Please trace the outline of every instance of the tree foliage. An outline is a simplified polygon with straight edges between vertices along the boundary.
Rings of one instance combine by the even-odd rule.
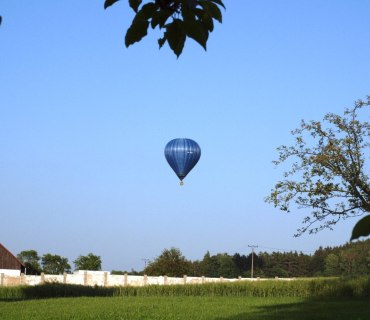
[[[370,275],[370,239],[363,241],[351,242],[341,246],[335,247],[318,248],[313,254],[308,254],[296,251],[284,252],[254,252],[254,276],[264,278],[288,277],[349,276],[353,277],[365,275]],[[247,256],[236,252],[233,256],[226,253],[218,253],[212,256],[208,250],[202,260],[191,261],[186,259],[179,250],[173,248],[169,250],[165,249],[159,257],[151,263],[148,266],[144,271],[145,274],[158,276],[162,275],[175,276],[180,277],[184,275],[193,276],[236,278],[240,276],[245,277],[251,277],[251,263],[252,253]]]
[[[70,272],[71,268],[71,267],[68,262],[68,259],[64,257],[58,256],[60,255],[55,255],[48,253],[49,254],[44,254],[42,257],[42,263],[41,261],[43,272],[46,274],[52,274],[56,275],[58,274],[62,274],[65,272]]]
[[[26,273],[29,274],[34,274],[36,275],[41,273],[40,258],[36,250],[24,250],[17,254],[17,258],[21,261],[22,261],[26,268]]]
[[[151,275],[156,276],[165,275],[175,277],[180,277],[184,275],[188,275],[191,270],[191,262],[184,257],[179,249],[175,248],[171,248],[169,249],[164,249],[161,254],[161,255],[157,257],[154,261],[150,262],[144,271],[147,275]]]
[[[163,35],[158,41],[159,49],[167,42],[172,51],[179,57],[181,55],[187,37],[192,39],[199,43],[206,51],[206,47],[209,34],[214,28],[214,19],[222,24],[222,15],[220,7],[226,8],[221,0],[157,0],[147,1],[144,5],[142,0],[129,0],[129,4],[135,13],[135,16],[125,36],[125,43],[126,47],[138,42],[147,35],[149,26],[153,29],[157,28],[164,30]],[[105,9],[120,0],[106,0],[104,4]]]
[[[93,254],[94,253],[89,253],[88,255],[84,256],[80,255],[77,259],[73,261],[76,270],[87,270],[100,271],[101,269],[102,262],[101,257]]]
[[[361,109],[370,105],[370,96],[364,101],[358,100],[352,109],[346,109],[343,116],[330,113],[326,114],[322,121],[302,121],[300,127],[291,133],[295,138],[295,144],[291,146],[282,146],[278,147],[279,156],[278,160],[273,162],[277,165],[288,164],[290,169],[284,173],[284,179],[278,181],[266,200],[288,213],[293,205],[295,208],[309,210],[310,214],[304,218],[302,227],[298,229],[297,236],[305,232],[314,233],[326,228],[332,229],[335,224],[342,219],[359,216],[370,212],[370,182],[367,173],[368,167],[370,139],[370,126],[368,122],[359,120],[358,114]],[[370,234],[370,220],[367,215],[357,225],[352,236],[352,240]]]
[[[339,258],[336,254],[332,253],[330,253],[325,259],[325,266],[324,275],[327,276],[336,276],[340,275],[339,262]]]

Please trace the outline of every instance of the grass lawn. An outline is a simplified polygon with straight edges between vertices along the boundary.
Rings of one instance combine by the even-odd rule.
[[[250,320],[263,319],[315,320],[319,319],[334,320],[370,320],[370,301],[364,298],[360,299],[318,300],[308,300],[288,297],[280,298],[222,297],[105,297],[80,297],[78,298],[56,298],[21,301],[0,301],[0,320],[12,319],[16,320],[25,319],[29,320],[34,319],[125,319],[129,320],[144,319],[172,319],[181,320],[198,319],[231,320],[246,319]]]

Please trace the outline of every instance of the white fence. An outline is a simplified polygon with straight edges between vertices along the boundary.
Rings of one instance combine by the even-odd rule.
[[[112,286],[134,286],[157,285],[193,284],[197,284],[221,282],[232,282],[245,280],[252,281],[266,280],[268,279],[252,278],[242,278],[240,277],[235,279],[222,278],[194,277],[182,276],[184,277],[151,276],[135,276],[126,274],[122,275],[113,275],[109,272],[99,271],[78,271],[73,274],[51,275],[42,274],[37,276],[35,275],[20,275],[16,276],[3,273],[0,274],[0,285],[3,286],[28,285],[37,285],[47,283],[55,283],[70,284],[92,286],[103,286],[107,287]],[[278,278],[281,280],[292,280],[290,279],[286,279]]]

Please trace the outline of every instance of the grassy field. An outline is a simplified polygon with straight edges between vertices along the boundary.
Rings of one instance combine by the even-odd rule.
[[[370,316],[370,299],[356,299],[352,298],[335,300],[331,299],[309,300],[291,297],[267,298],[245,297],[185,297],[94,297],[60,298],[13,301],[0,301],[0,320],[18,320],[23,319],[27,320],[64,319],[78,320],[83,319],[119,319],[124,320],[149,319],[190,320],[188,319],[211,320],[265,319],[310,320],[314,319],[339,320],[368,320]]]
[[[273,281],[226,283],[199,285],[154,286],[136,287],[92,287],[51,283],[37,286],[0,287],[0,319],[32,319],[36,320],[55,319],[122,319],[159,319],[180,320],[199,319],[226,320],[249,319],[265,319],[310,320],[314,319],[339,320],[370,320],[370,277],[363,277],[354,279],[318,279],[287,281]]]

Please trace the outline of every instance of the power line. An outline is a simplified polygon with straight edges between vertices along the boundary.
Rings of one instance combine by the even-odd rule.
[[[294,251],[305,253],[314,253],[318,250],[299,250],[293,249],[279,248],[264,246],[258,245],[258,248],[272,250],[283,252],[296,252]],[[247,246],[242,246],[238,249],[241,253],[242,252],[247,249]]]
[[[147,265],[147,264],[150,260],[146,258],[143,258],[140,260],[144,261],[144,271],[146,269]]]
[[[286,252],[290,252],[295,251],[305,253],[313,253],[317,250],[314,251],[302,250],[297,250],[287,249],[277,248],[269,247],[259,246],[260,248],[265,249],[280,251]]]

